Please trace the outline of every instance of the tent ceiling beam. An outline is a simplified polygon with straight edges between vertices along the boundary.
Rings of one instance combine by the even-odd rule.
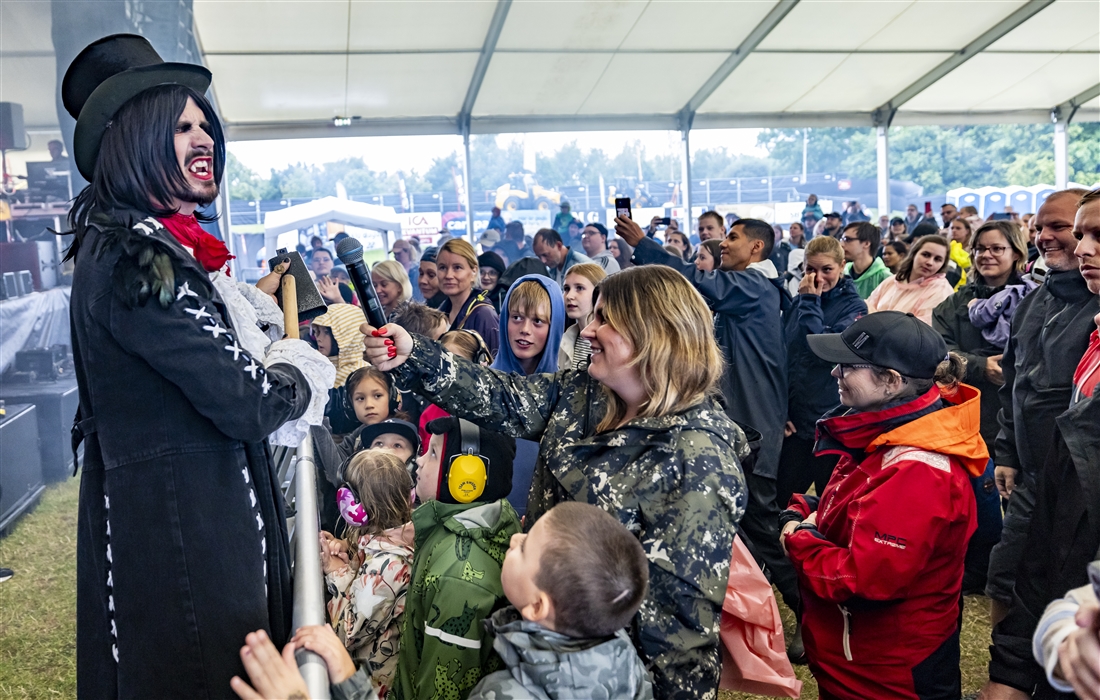
[[[476,65],[473,73],[461,111],[458,117],[458,124],[466,137],[469,132],[469,121],[475,104],[510,8],[513,0],[498,0]]]
[[[1056,123],[1062,121],[1068,123],[1072,121],[1082,106],[1100,95],[1100,82],[1087,89],[1063,103],[1055,107],[1051,111],[1051,119]]]
[[[1045,8],[1052,4],[1055,0],[1028,0],[1028,2],[975,39],[949,58],[901,91],[890,100],[873,111],[875,126],[890,126],[899,108],[910,100],[1019,26]]]
[[[394,118],[355,120],[349,127],[336,127],[328,120],[258,123],[226,123],[227,138],[231,141],[379,136],[463,135],[457,118]],[[630,115],[606,115],[517,116],[507,117],[471,117],[469,124],[469,134],[532,133],[570,131],[601,131],[634,130],[682,131],[682,114]],[[873,112],[845,112],[767,113],[699,113],[694,115],[691,129],[839,127],[873,127]],[[1027,109],[978,112],[898,112],[892,122],[894,126],[937,125],[945,126],[1012,123],[1051,123],[1051,109]],[[1075,115],[1078,120],[1100,121],[1100,110],[1080,108]]]
[[[681,111],[690,114],[697,112],[712,94],[787,15],[800,0],[780,0],[769,13],[754,28],[738,47],[708,79],[685,105]]]

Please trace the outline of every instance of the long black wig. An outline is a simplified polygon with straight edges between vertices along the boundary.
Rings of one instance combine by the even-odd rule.
[[[163,203],[194,196],[178,163],[174,140],[176,126],[189,98],[200,108],[208,125],[208,133],[214,142],[213,156],[214,182],[221,184],[226,160],[225,136],[218,118],[205,96],[190,88],[178,85],[163,85],[142,92],[121,107],[109,124],[102,138],[91,183],[75,198],[68,220],[74,238],[65,259],[75,259],[81,245],[90,215],[101,213],[127,226],[147,216],[162,218],[174,214],[175,210],[164,207]],[[195,213],[201,221],[210,221],[214,218]]]

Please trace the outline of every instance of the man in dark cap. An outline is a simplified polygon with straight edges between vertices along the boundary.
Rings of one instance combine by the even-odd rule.
[[[268,435],[296,438],[297,419],[324,407],[325,359],[300,340],[270,341],[243,309],[271,311],[281,324],[279,309],[253,286],[243,290],[229,280],[225,245],[202,229],[194,211],[215,200],[226,159],[221,125],[204,95],[212,76],[203,66],[163,62],[148,41],[137,35],[113,35],[90,44],[72,61],[62,84],[62,102],[76,121],[72,161],[91,184],[78,195],[68,220],[75,238],[67,256],[75,262],[71,308],[72,342],[80,396],[72,444],[85,444],[78,524],[77,599],[77,688],[79,697],[232,697],[230,678],[244,673],[238,654],[246,634],[263,628],[280,647],[290,633],[291,590],[284,503],[267,444]]]

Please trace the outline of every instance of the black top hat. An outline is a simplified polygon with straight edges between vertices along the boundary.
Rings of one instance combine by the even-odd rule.
[[[183,85],[204,94],[212,79],[211,72],[201,65],[165,62],[144,36],[129,34],[116,34],[97,40],[82,50],[69,66],[61,86],[62,101],[68,113],[77,120],[73,146],[73,158],[82,176],[91,182],[103,132],[117,111],[128,101],[145,90],[161,85]]]

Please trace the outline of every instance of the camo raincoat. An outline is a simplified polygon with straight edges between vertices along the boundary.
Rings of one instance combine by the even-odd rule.
[[[596,434],[596,428],[607,405],[599,384],[585,373],[571,370],[523,377],[480,367],[446,352],[438,343],[414,335],[414,349],[406,362],[392,372],[400,389],[417,392],[449,412],[501,433],[541,442],[525,519],[526,528],[558,502],[573,500],[597,505],[617,518],[640,539],[650,563],[650,588],[631,629],[632,640],[653,677],[656,698],[716,698],[720,675],[719,624],[727,584],[734,532],[747,500],[740,462],[750,452],[744,435],[712,399],[675,415],[635,419],[620,428]]]

